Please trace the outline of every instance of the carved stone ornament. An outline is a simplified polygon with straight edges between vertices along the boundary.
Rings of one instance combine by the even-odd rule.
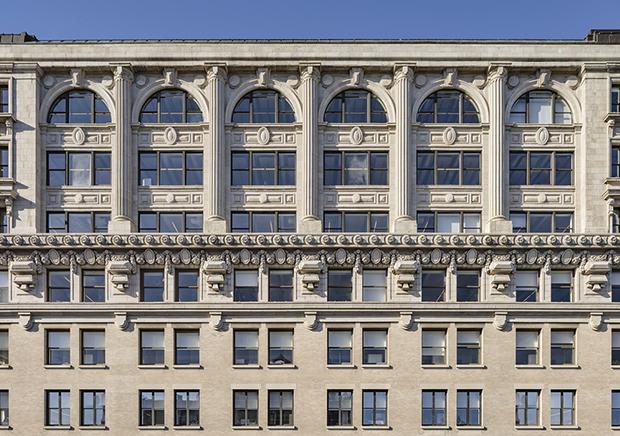
[[[595,331],[601,331],[603,328],[604,323],[603,320],[603,313],[601,312],[591,312],[590,315],[589,322],[589,326]]]
[[[350,73],[350,84],[354,86],[359,86],[362,82],[364,78],[364,70],[361,68],[351,68]]]
[[[129,261],[123,260],[113,260],[108,263],[107,268],[108,272],[111,276],[110,281],[111,279],[112,286],[117,290],[123,292],[128,289],[130,277],[135,271],[133,264]]]
[[[209,324],[211,328],[215,331],[222,331],[224,330],[226,325],[222,312],[210,312],[209,315]]]
[[[176,131],[175,128],[169,126],[165,129],[164,134],[164,140],[167,145],[173,145],[177,142],[178,136]]]
[[[21,327],[25,330],[27,331],[31,331],[34,329],[35,323],[32,313],[28,312],[18,312],[18,322]]]
[[[447,87],[451,87],[456,86],[458,79],[458,73],[456,69],[454,68],[448,68],[444,70],[444,76],[442,84],[442,86]]]
[[[208,289],[215,293],[219,292],[223,289],[225,282],[225,276],[227,272],[227,265],[225,261],[221,260],[212,260],[210,261],[206,261],[203,266],[203,271],[206,275],[206,282]]]
[[[399,324],[400,328],[407,331],[411,330],[415,327],[415,323],[414,316],[413,312],[402,312],[400,313]]]
[[[417,88],[421,88],[426,85],[427,81],[427,76],[423,74],[418,74],[416,75],[415,76],[414,83]]]
[[[335,79],[334,79],[333,75],[329,74],[323,74],[321,78],[321,84],[325,89],[333,84]]]
[[[551,77],[551,70],[542,69],[538,71],[538,72],[535,86],[538,88],[542,88],[546,86],[550,83]]]
[[[508,313],[503,311],[498,311],[500,312],[495,312],[493,323],[494,326],[497,330],[502,331],[506,331],[508,326]]]
[[[457,133],[453,127],[447,127],[444,131],[442,136],[443,140],[446,145],[453,145],[456,141],[457,137]]]
[[[320,260],[301,260],[298,265],[297,270],[300,275],[303,288],[311,292],[318,288],[320,281],[320,275],[324,266]]]
[[[269,129],[263,126],[258,130],[257,135],[257,142],[261,145],[265,145],[269,144],[271,137],[271,135]]]
[[[148,77],[142,74],[138,75],[137,75],[135,79],[135,83],[138,88],[142,88],[143,87],[147,84],[149,80]]]
[[[114,324],[122,331],[128,331],[131,325],[130,319],[128,313],[126,312],[114,312]]]
[[[82,128],[78,127],[76,127],[72,132],[72,138],[73,142],[77,145],[82,145],[84,144],[86,140],[86,136]]]
[[[29,291],[35,288],[36,280],[36,276],[37,272],[35,263],[32,261],[13,261],[10,266],[10,270],[13,276],[13,281],[18,288],[24,291]]]
[[[499,292],[504,292],[507,288],[511,281],[511,275],[514,269],[514,265],[511,261],[505,260],[493,260],[490,264],[488,268],[488,273],[491,277],[491,286],[494,291]]]
[[[110,75],[106,75],[102,77],[101,82],[107,89],[113,89],[115,83],[114,81],[114,77]]]
[[[536,142],[540,145],[545,145],[549,142],[550,136],[548,129],[545,127],[540,127],[536,132]]]
[[[396,283],[398,288],[406,292],[410,291],[412,289],[419,271],[419,263],[414,260],[397,260],[394,264],[393,268],[393,272],[396,278]]]
[[[52,87],[56,82],[56,78],[54,76],[50,75],[45,75],[43,79],[43,83],[44,87],[48,89]]]
[[[584,276],[587,289],[591,292],[598,293],[606,287],[608,282],[608,274],[611,269],[610,263],[607,261],[598,261],[588,260],[585,264],[582,272]]]
[[[231,89],[234,89],[238,87],[241,83],[241,78],[237,75],[231,75],[228,79],[228,84]]]
[[[263,86],[265,86],[271,81],[270,70],[269,68],[258,68],[257,71],[257,81],[258,85]]]
[[[362,144],[362,143],[364,139],[364,135],[362,129],[358,126],[354,126],[356,127],[353,127],[350,133],[350,142],[353,144],[358,145]]]
[[[508,77],[507,83],[508,87],[512,89],[517,87],[519,85],[520,81],[520,80],[519,76],[515,75],[512,75]]]
[[[79,69],[71,69],[70,71],[70,75],[73,88],[74,87],[82,87],[83,85],[84,76],[83,74],[83,70]]]
[[[317,312],[304,312],[304,327],[311,331],[315,331],[319,328],[320,324],[320,322],[319,317]]]
[[[163,71],[164,86],[176,86],[178,82],[178,79],[177,70],[173,68],[166,68]]]

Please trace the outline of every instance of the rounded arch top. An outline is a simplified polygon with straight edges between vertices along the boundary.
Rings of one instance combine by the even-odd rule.
[[[428,85],[414,100],[412,108],[412,123],[417,123],[418,114],[422,105],[427,99],[429,97],[439,91],[445,91],[452,90],[459,91],[471,100],[477,109],[480,123],[485,124],[489,122],[489,107],[487,101],[479,88],[472,84],[461,80],[456,81],[452,85],[448,86],[443,85],[443,80]]]
[[[259,84],[257,79],[244,83],[234,90],[234,92],[230,94],[228,99],[225,114],[225,120],[227,123],[231,123],[233,118],[233,112],[242,98],[254,91],[259,90],[272,90],[285,97],[288,102],[291,106],[294,112],[295,122],[300,122],[302,111],[302,105],[297,95],[291,87],[285,83],[279,81],[273,80],[264,85]]]
[[[581,106],[580,101],[569,86],[553,80],[544,86],[537,86],[537,82],[533,80],[522,84],[513,90],[505,105],[505,122],[510,123],[511,114],[513,107],[519,98],[532,91],[549,91],[561,97],[568,106],[570,110],[572,118],[572,123],[566,123],[569,124],[577,124],[581,123]]]
[[[116,114],[116,106],[113,98],[108,89],[102,84],[90,81],[87,81],[79,86],[75,86],[71,80],[66,80],[58,83],[48,90],[41,102],[39,109],[39,122],[43,123],[47,123],[48,115],[59,98],[68,93],[75,91],[90,91],[102,100],[110,114],[110,122],[114,122]]]
[[[185,92],[196,101],[202,113],[203,122],[209,121],[209,116],[210,110],[208,102],[200,88],[195,84],[179,79],[174,85],[166,84],[163,78],[151,83],[140,90],[135,96],[131,112],[131,118],[132,124],[140,123],[140,114],[146,102],[158,92],[166,90],[180,90]]]
[[[346,80],[334,84],[328,89],[320,102],[318,110],[318,119],[323,121],[328,107],[334,98],[343,92],[350,90],[364,90],[370,93],[379,100],[385,110],[388,123],[395,122],[396,116],[396,110],[394,102],[390,95],[384,87],[379,84],[366,80],[356,85],[352,84],[349,79],[344,79]]]

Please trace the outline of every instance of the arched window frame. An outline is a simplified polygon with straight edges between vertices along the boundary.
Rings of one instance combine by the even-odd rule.
[[[156,92],[147,98],[140,111],[139,118],[139,122],[145,124],[175,124],[200,123],[204,121],[203,114],[197,100],[189,93],[182,89],[164,89]],[[170,115],[181,115],[180,120],[174,120],[162,119],[161,103],[162,95],[167,93],[179,93],[183,95],[182,106],[181,110],[176,112],[169,112]],[[152,120],[144,121],[144,115],[155,116],[157,120]],[[147,107],[155,100],[155,108],[147,111]],[[194,108],[188,109],[193,101]],[[188,114],[191,118],[188,122]]]
[[[342,91],[333,97],[327,106],[323,115],[323,122],[339,124],[355,124],[359,123],[380,124],[388,123],[388,118],[386,109],[382,101],[373,93],[365,89],[349,89]],[[366,103],[366,112],[364,120],[351,120],[346,118],[351,116],[351,112],[347,112],[347,97],[354,93],[357,94],[365,94]],[[340,102],[339,110],[335,110],[331,107],[336,102]],[[339,119],[327,119],[331,115],[335,117],[339,115]],[[360,111],[355,114],[362,114]],[[373,109],[373,104],[375,105]]]
[[[47,116],[47,122],[50,124],[90,124],[111,123],[111,113],[104,100],[96,93],[87,89],[77,89],[68,91],[58,96],[51,106]],[[72,112],[72,96],[83,95],[87,95],[90,100],[89,104],[90,108],[89,112],[82,113],[83,116],[88,116],[88,121],[84,120],[77,120],[73,117],[77,116],[77,112]],[[57,109],[64,101],[64,110]],[[64,120],[54,118],[64,116]]]
[[[426,97],[420,106],[416,115],[416,122],[427,124],[476,124],[480,123],[480,111],[472,98],[463,91],[456,89],[446,89],[444,90],[437,90]],[[458,117],[458,121],[450,120],[440,120],[440,116],[444,114],[449,115],[455,113],[451,112],[438,112],[438,96],[443,93],[448,94],[458,95],[459,102]],[[432,110],[425,110],[425,106],[427,106],[428,102],[432,103]],[[466,110],[466,104],[470,104],[473,110]],[[432,121],[427,118],[432,115]],[[475,120],[471,117],[475,115]]]
[[[547,89],[537,90],[528,91],[522,94],[512,105],[509,118],[509,123],[514,124],[572,124],[573,120],[573,115],[570,107],[565,99],[555,91]],[[531,115],[530,103],[532,95],[537,93],[550,95],[551,101],[551,122],[547,123],[536,121],[530,121],[530,113]],[[523,111],[516,111],[515,108],[520,104],[524,104]],[[565,111],[558,111],[558,103],[562,103]]]
[[[233,111],[231,121],[240,124],[289,124],[295,122],[295,112],[289,100],[277,90],[263,88],[253,90],[243,95],[236,103]],[[268,95],[265,99],[273,98],[273,112],[256,112],[254,106],[254,102],[260,94]],[[256,119],[259,113],[266,118],[263,119]],[[242,105],[247,102],[247,110],[243,110]],[[271,115],[274,119],[267,119]]]

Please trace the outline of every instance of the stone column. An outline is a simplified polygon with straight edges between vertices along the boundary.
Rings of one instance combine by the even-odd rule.
[[[133,74],[129,65],[116,65],[114,69],[114,91],[116,104],[115,123],[116,140],[112,150],[112,178],[111,182],[112,194],[111,219],[108,229],[109,233],[129,233],[136,229],[131,217],[131,209],[133,194],[133,182],[136,177],[132,171],[133,165],[131,118],[132,101],[131,92],[131,85],[133,81]]]
[[[318,170],[319,166],[318,119],[318,86],[320,75],[317,65],[304,65],[302,69],[299,90],[303,105],[302,132],[302,143],[298,149],[297,160],[297,232],[302,233],[322,233],[322,221],[319,215],[319,190],[320,186],[319,179],[320,175]]]
[[[225,206],[225,199],[229,191],[225,169],[226,158],[225,153],[226,149],[225,138],[225,94],[226,72],[224,66],[215,65],[207,67],[207,96],[210,106],[210,116],[209,123],[210,133],[206,151],[205,184],[205,214],[204,229],[205,233],[223,234],[227,231]]]
[[[396,66],[393,86],[396,105],[396,136],[390,159],[392,169],[390,194],[391,198],[393,222],[392,230],[397,233],[416,233],[415,206],[415,192],[416,186],[415,182],[416,164],[415,152],[411,144],[411,84],[413,77],[413,66],[409,65]]]
[[[511,233],[513,224],[507,219],[506,202],[506,191],[508,187],[506,167],[508,155],[505,150],[504,142],[505,128],[504,91],[507,73],[506,66],[491,66],[488,73],[487,82],[489,106],[489,140],[487,157],[488,181],[487,185],[488,225],[488,231],[492,233]]]

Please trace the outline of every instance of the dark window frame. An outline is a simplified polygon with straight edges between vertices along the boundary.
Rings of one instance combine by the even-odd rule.
[[[165,283],[166,272],[162,269],[142,269],[140,272],[140,294],[139,296],[140,302],[164,302],[166,294]],[[156,273],[162,276],[161,286],[145,286],[145,275]],[[153,290],[157,290],[161,289],[161,299],[146,299],[148,293]]]
[[[431,328],[427,329],[423,329],[421,337],[421,361],[422,365],[427,366],[437,365],[441,366],[446,365],[447,359],[447,329],[443,328]],[[437,332],[442,333],[443,341],[443,346],[438,346],[434,345],[428,346],[424,345],[424,334],[427,332]],[[442,352],[438,354],[433,352],[435,350]],[[435,359],[436,356],[440,356],[440,359]],[[431,353],[427,352],[431,350]]]
[[[165,390],[150,390],[139,390],[139,427],[156,427],[165,425]],[[156,398],[161,397],[162,407],[161,409],[156,407],[156,401],[161,401]],[[144,402],[149,401],[152,403],[150,408],[145,407]],[[151,397],[145,399],[143,395],[148,395]]]
[[[71,286],[71,271],[64,269],[53,269],[47,271],[47,278],[46,301],[51,302],[65,303],[71,301],[71,295],[72,291]],[[63,273],[67,275],[67,286],[56,286],[52,287],[51,282],[52,276],[57,273]],[[67,294],[67,298],[58,299],[58,297],[54,297],[54,294],[58,293],[60,291]]]
[[[379,365],[379,366],[388,364],[388,329],[368,328],[362,329],[362,364],[370,366],[375,365]],[[384,334],[385,342],[385,346],[382,347],[370,346],[367,345],[365,339],[365,334],[368,332],[380,332]],[[370,356],[377,354],[381,356],[381,361],[373,362],[370,360]]]
[[[555,427],[558,426],[573,426],[575,422],[575,411],[576,391],[569,389],[552,389],[550,392],[550,425]],[[559,394],[560,398],[560,408],[553,408],[553,394]],[[554,411],[559,414],[559,422],[554,422]],[[570,411],[570,421],[566,421],[566,411]],[[567,401],[566,397],[570,397],[570,405],[567,405]]]
[[[389,151],[335,151],[329,150],[323,152],[323,186],[389,186]],[[366,164],[365,168],[350,167],[346,167],[346,156],[357,155],[366,155]],[[366,176],[366,183],[346,183],[346,176],[347,171],[364,171]],[[338,156],[340,164],[339,168],[335,168],[328,167],[327,161],[330,156]],[[381,167],[373,166],[374,157],[385,157],[386,161],[385,168]],[[338,174],[339,183],[331,184],[328,180],[329,173]],[[385,178],[385,183],[373,183],[373,179],[380,178]]]
[[[178,390],[174,389],[174,423],[175,427],[189,427],[200,426],[200,390],[196,389],[184,390]],[[181,400],[185,402],[185,407],[180,407],[179,400],[179,395],[185,397]],[[196,401],[198,402],[198,408],[191,407],[191,402]],[[197,395],[197,400],[190,400],[190,395]]]
[[[291,365],[294,363],[294,338],[295,334],[293,329],[268,329],[268,363],[270,366]],[[291,343],[290,347],[276,347],[272,346],[272,333],[286,333],[290,334]]]
[[[362,392],[362,427],[382,427],[388,425],[388,390],[384,389],[374,390],[364,389]],[[384,395],[385,406],[384,408],[377,406],[378,398],[379,395]],[[372,405],[367,405],[365,401],[367,394],[372,394]],[[368,422],[366,419],[368,410],[372,413],[372,417]],[[384,421],[380,420],[383,415]]]
[[[51,366],[66,366],[71,364],[71,346],[70,342],[71,338],[70,329],[45,329],[45,364]],[[69,340],[68,348],[52,347],[50,343],[50,334],[54,333],[63,333],[68,335],[68,342]],[[61,353],[61,360],[57,360],[54,356],[55,353]]]
[[[457,282],[456,299],[457,302],[479,302],[481,293],[481,270],[470,270],[464,269],[456,271],[456,284]],[[474,285],[466,283],[459,283],[461,277],[476,277],[476,284]],[[475,293],[475,298],[470,297]]]
[[[571,366],[575,365],[576,359],[576,329],[551,329],[550,336],[550,365],[555,366]],[[567,332],[572,334],[572,340],[570,343],[564,342],[554,342],[553,337],[553,333],[567,333]]]
[[[48,124],[103,124],[112,123],[111,115],[110,111],[105,102],[99,95],[94,92],[87,89],[78,89],[74,90],[68,91],[56,98],[56,99],[50,107],[46,120]],[[70,104],[72,95],[82,94],[89,95],[90,100],[90,111],[88,114],[90,117],[90,121],[85,123],[71,123],[70,118],[72,113]],[[53,123],[51,118],[56,115],[63,116],[64,113],[64,121]],[[56,107],[62,102],[64,100],[65,110],[55,111]],[[106,110],[104,111],[97,111],[97,103],[101,103]],[[98,116],[104,117],[102,121],[97,121]]]
[[[442,215],[459,215],[459,234],[474,234],[482,232],[482,217],[481,212],[473,211],[453,211],[443,210],[439,211],[435,210],[421,210],[417,212],[417,224],[422,221],[420,218],[425,215],[428,216],[433,215],[434,226],[432,229],[424,228],[420,228],[418,224],[418,232],[423,233],[438,233],[439,219]],[[465,217],[477,215],[479,227],[473,228],[470,229],[478,230],[476,232],[464,231],[471,228],[465,227]]]
[[[9,86],[8,83],[4,83],[0,84],[0,113],[9,113],[10,105],[11,102]]]
[[[259,421],[259,412],[260,408],[259,401],[259,390],[233,390],[233,427],[250,427],[257,426]],[[248,407],[248,401],[251,394],[256,396],[256,409],[252,409]],[[237,394],[242,394],[244,397],[244,406],[237,405]],[[238,420],[238,412],[241,412],[243,415],[242,419]],[[249,414],[253,415],[251,418]]]
[[[253,366],[258,365],[259,358],[260,340],[260,334],[258,329],[235,329],[233,332],[233,365],[236,366],[249,365]],[[239,333],[254,333],[256,337],[256,347],[241,347],[237,345],[237,341],[236,334]],[[237,353],[241,352],[245,353],[250,352],[253,354],[249,357],[244,357],[243,361],[239,359]],[[249,362],[245,361],[249,360]]]
[[[294,390],[268,390],[268,427],[288,427],[294,425]],[[291,405],[290,409],[285,408],[283,404],[285,400],[283,396],[290,393]],[[277,395],[279,399],[279,407],[276,408],[272,407],[272,395]]]
[[[356,211],[350,210],[344,211],[328,210],[324,212],[323,231],[327,233],[385,233],[389,232],[389,211]],[[366,230],[362,232],[351,231],[345,228],[346,222],[346,214],[359,215],[366,215]],[[331,215],[335,217],[339,215],[340,227],[333,229],[325,227],[328,215]],[[371,226],[374,217],[380,217],[386,221],[386,229],[372,229]]]
[[[202,186],[204,183],[204,155],[202,151],[194,150],[178,150],[172,151],[148,150],[150,151],[143,150],[138,153],[138,187],[153,186]],[[163,171],[168,171],[161,164],[162,155],[169,155],[178,154],[182,156],[182,168],[170,168],[170,170],[180,171],[182,181],[178,184],[161,184],[161,175]],[[142,157],[149,154],[155,155],[156,163],[156,168],[144,168],[142,162]],[[188,156],[193,155],[199,156],[201,164],[200,168],[190,168],[188,164]],[[154,171],[156,180],[150,184],[143,183],[144,180],[142,176],[145,171]],[[201,182],[192,184],[188,183],[188,174],[200,173]]]
[[[197,99],[193,97],[193,95],[182,89],[175,88],[173,89],[165,89],[156,92],[147,98],[140,111],[139,118],[139,122],[143,124],[182,124],[200,123],[204,122],[204,117]],[[181,113],[182,121],[178,122],[162,121],[161,118],[162,114],[161,107],[161,103],[162,95],[168,93],[178,93],[184,96],[183,100]],[[151,115],[155,114],[158,120],[154,122],[144,122],[143,117],[147,114]],[[188,102],[192,99],[199,111],[192,111],[188,112]],[[146,107],[155,99],[156,101],[156,111],[145,111]],[[187,121],[188,115],[193,116],[200,116],[200,121]]]
[[[467,151],[463,150],[459,151],[420,150],[416,152],[416,184],[420,186],[481,186],[482,168],[482,153],[479,151]],[[447,155],[458,155],[458,167],[454,168],[440,168],[438,164],[438,157]],[[445,171],[447,170],[458,172],[458,183],[440,183],[440,171]],[[429,184],[424,183],[420,183],[422,171],[427,172],[432,171],[433,182]],[[464,158],[474,156],[478,159],[478,168],[466,166]],[[477,172],[478,183],[466,183],[466,173],[472,173]],[[433,167],[425,166],[421,167],[421,160],[428,156],[432,156],[433,162]]]
[[[83,269],[80,276],[81,282],[81,301],[91,303],[106,302],[106,274],[105,270],[91,269]],[[96,285],[86,286],[85,282],[85,278],[89,276],[103,276],[103,285]],[[102,299],[87,299],[88,290],[92,290],[94,292],[100,292],[104,295]]]
[[[200,271],[196,269],[175,269],[175,293],[174,302],[198,302],[200,299],[200,293],[201,289],[200,284]],[[195,275],[196,279],[196,284],[187,285],[181,286],[181,281],[180,276],[186,274],[190,274]],[[191,299],[181,298],[181,295],[185,293],[184,291],[195,292],[195,298]]]
[[[540,329],[517,329],[515,335],[515,365],[539,365],[540,361],[540,337],[541,333]],[[536,348],[519,346],[517,338],[519,333],[532,333],[536,335]],[[528,362],[531,355],[534,350],[535,360],[533,363]],[[528,361],[524,363],[520,360],[524,357],[528,357]],[[528,355],[519,357],[519,352],[526,353]]]
[[[105,365],[106,361],[105,352],[106,352],[105,345],[105,336],[106,338],[105,330],[101,329],[81,329],[80,332],[80,365]],[[87,347],[85,344],[85,334],[89,333],[103,333],[104,337],[104,347],[102,348]],[[87,357],[89,352],[93,352],[93,363],[89,363]]]
[[[46,233],[78,233],[69,229],[70,220],[71,214],[80,215],[90,215],[90,218],[92,226],[89,233],[107,233],[108,229],[106,225],[105,232],[103,228],[97,228],[97,224],[98,218],[105,219],[107,215],[107,219],[108,225],[111,220],[111,213],[107,211],[48,211],[46,215],[47,220],[46,225]],[[56,227],[50,227],[50,217],[55,215],[64,215],[64,228]]]
[[[421,302],[446,302],[447,286],[447,271],[444,269],[428,269],[422,271],[421,276]],[[425,282],[429,276],[442,276],[442,283],[443,283],[441,287],[435,286],[425,286]],[[434,295],[434,293],[438,293],[437,298],[429,298],[428,295]],[[428,289],[427,293],[424,289]]]
[[[482,337],[483,333],[481,329],[459,328],[461,329],[457,329],[457,365],[482,365]],[[478,334],[478,343],[459,341],[459,332],[474,332]]]
[[[509,154],[509,172],[510,186],[567,186],[569,187],[574,185],[574,153],[571,151],[544,151],[538,150],[534,151],[530,150],[512,150]],[[550,163],[548,168],[544,167],[537,168],[532,165],[532,156],[536,154],[548,154]],[[547,171],[549,174],[549,183],[534,183],[532,177],[533,171]],[[558,167],[558,157],[563,156],[570,156],[571,165],[569,169],[561,168]],[[513,166],[512,156],[524,155],[525,168],[517,167]],[[570,184],[558,183],[558,174],[561,172],[570,172]],[[519,183],[513,182],[513,176],[517,171],[522,172],[526,183]]]
[[[540,399],[541,391],[536,389],[527,389],[523,390],[516,390],[515,395],[515,427],[534,426],[539,425],[540,421]],[[535,422],[530,422],[529,415],[528,411],[532,411],[532,409],[536,411],[536,417]],[[519,405],[517,399],[520,393],[524,395],[524,404],[521,408]],[[529,398],[531,393],[536,395],[536,404],[534,405],[530,404]],[[525,421],[521,422],[519,420],[519,412],[520,410],[524,412],[523,416]]]
[[[459,389],[457,392],[457,407],[456,422],[457,427],[473,426],[473,427],[482,425],[482,390],[478,389]],[[459,394],[464,394],[466,398],[466,402],[467,406],[464,408],[458,408],[459,400]],[[471,397],[477,394],[478,398],[478,408],[471,404],[476,400]],[[461,420],[459,412],[463,411],[466,417],[465,421]],[[473,418],[475,415],[477,419]]]
[[[259,269],[237,269],[233,271],[233,302],[258,302],[260,297],[260,278]],[[250,272],[255,273],[256,277],[256,286],[238,286],[237,272]]]
[[[235,124],[289,124],[296,123],[296,113],[288,99],[281,93],[275,89],[265,88],[261,88],[249,92],[242,96],[236,103],[232,113],[231,122]],[[262,93],[265,99],[273,98],[274,111],[273,114],[269,112],[257,112],[255,109],[255,104],[254,100],[258,99]],[[269,114],[273,115],[273,121],[256,120],[256,113],[265,114]],[[247,101],[248,111],[241,110],[241,105]],[[239,121],[240,116],[246,116],[247,113],[247,120]]]
[[[528,211],[517,210],[513,211],[510,211],[510,220],[514,222],[513,217],[521,216],[525,215],[526,228],[523,231],[521,227],[515,228],[513,223],[513,233],[558,233],[565,234],[574,232],[574,216],[573,212],[566,211]],[[540,215],[551,215],[551,232],[535,232],[531,230],[531,214]],[[570,216],[571,220],[570,227],[564,231],[558,232],[557,217],[559,215],[563,215]]]
[[[165,329],[139,329],[139,364],[145,366],[160,366],[165,364]],[[163,342],[161,347],[146,347],[143,342],[143,333],[161,333],[163,338]],[[157,361],[150,362],[151,359],[146,359],[146,352],[153,352],[154,356],[157,360]]]
[[[273,233],[296,233],[296,211],[271,211],[253,210],[251,211],[231,211],[231,220],[230,224],[232,233],[257,233],[258,231],[254,230],[254,214],[274,214],[274,221],[278,227]],[[281,215],[290,215],[290,218],[295,218],[295,229],[291,230],[286,229],[285,231],[279,230],[281,229],[280,220]],[[248,228],[233,227],[234,217],[236,215],[240,216],[247,215],[248,224]]]
[[[323,122],[330,124],[383,124],[388,123],[388,119],[387,112],[383,103],[373,92],[360,88],[352,88],[343,91],[334,96],[326,107],[323,117]],[[360,100],[365,100],[366,112],[365,121],[348,121],[347,117],[356,113],[347,109],[347,101],[354,98]],[[339,110],[329,110],[334,103],[339,106]],[[378,106],[383,110],[373,110],[373,104]],[[332,115],[335,119],[328,120]]]
[[[327,391],[327,427],[340,427],[353,425],[353,390],[335,390],[331,389]],[[338,404],[337,408],[330,407],[330,395],[337,395]],[[352,405],[348,408],[344,407],[343,404],[346,400]],[[343,398],[343,394],[348,395],[348,399]],[[334,421],[334,413],[336,413],[337,419]]]
[[[139,227],[138,232],[143,233],[164,233],[168,234],[181,233],[202,233],[204,230],[204,224],[201,220],[201,229],[191,230],[187,231],[188,215],[195,215],[204,218],[202,210],[198,211],[173,211],[169,212],[165,211],[139,211],[138,223]],[[161,216],[166,214],[175,215],[182,215],[182,221],[183,229],[177,232],[161,232]],[[154,215],[156,227],[154,230],[140,226],[141,218],[149,215]]]
[[[343,329],[335,328],[333,329],[328,329],[327,334],[327,365],[352,365],[353,337],[353,329]],[[350,337],[350,347],[339,347],[331,346],[329,340],[331,332],[348,333]]]
[[[174,364],[178,366],[195,366],[200,365],[200,329],[174,329]],[[198,337],[198,347],[180,347],[178,338],[179,334],[196,334]],[[180,359],[180,353],[187,352],[188,356],[184,359]],[[190,360],[187,363],[186,360]]]
[[[509,124],[542,124],[529,121],[530,117],[530,98],[533,93],[540,93],[538,94],[547,93],[551,98],[551,107],[552,111],[551,115],[552,121],[549,125],[553,125],[557,124],[564,125],[568,125],[573,124],[574,121],[570,106],[565,99],[556,92],[548,89],[544,89],[540,90],[531,90],[524,93],[516,99],[509,113]],[[560,100],[568,108],[568,112],[557,112],[556,109],[556,104]],[[558,122],[558,115],[566,114],[570,114],[570,122],[566,123]],[[515,107],[523,98],[525,106],[525,111],[516,111]],[[518,115],[524,114],[523,115],[525,122],[517,122],[513,121],[513,114]]]
[[[353,301],[353,273],[352,269],[329,269],[327,273],[327,301],[332,302],[349,302]],[[333,281],[338,274],[342,275],[346,273],[349,274],[350,278],[344,285],[334,286]]]
[[[80,390],[80,425],[86,427],[105,426],[105,390],[101,389],[96,390]],[[88,395],[92,397],[92,407],[86,407],[85,404],[86,403],[85,398]],[[92,421],[87,420],[85,416],[86,409],[92,411]],[[97,397],[99,394],[103,394],[103,405],[97,403]]]
[[[46,186],[53,188],[68,186],[111,186],[111,173],[112,169],[111,152],[107,151],[74,151],[46,151]],[[73,155],[90,155],[90,164],[89,168],[90,174],[90,183],[87,185],[70,184],[70,176],[71,172],[70,163],[70,157]],[[50,168],[50,156],[60,156],[64,156],[64,168]],[[50,184],[51,176],[52,172],[64,172],[64,183],[60,185]],[[98,157],[107,157],[110,163],[109,167],[107,166],[98,166]],[[110,183],[101,183],[97,180],[106,173]],[[7,174],[8,172],[8,162],[7,164]]]
[[[248,151],[242,150],[236,150],[231,152],[231,186],[235,187],[246,186],[296,186],[296,151],[280,151],[252,150]],[[254,164],[254,156],[257,154],[273,155],[274,165],[272,169],[274,173],[274,184],[268,184],[256,183],[254,173],[257,169]],[[242,156],[247,156],[247,168],[234,168],[235,155]],[[235,183],[235,172],[242,172],[247,173],[248,183],[244,184]],[[295,164],[292,168],[282,167],[280,158],[281,156],[288,157],[293,157]],[[281,175],[285,172],[292,173],[293,183],[282,183],[283,176]]]
[[[62,427],[70,425],[70,413],[71,405],[70,390],[62,389],[64,390],[55,390],[45,390],[45,426],[50,427]],[[52,422],[51,415],[52,411],[56,411],[58,418],[58,422]],[[50,403],[52,402],[52,396],[55,396],[58,406],[53,408]],[[67,417],[66,421],[62,418]]]
[[[421,405],[422,413],[421,425],[424,427],[441,426],[445,426],[447,421],[447,390],[443,390],[423,389],[421,393],[422,397]],[[424,404],[424,400],[425,394],[430,394],[431,398],[431,402],[430,406]],[[430,410],[431,417],[431,421],[425,420],[425,410],[428,414]],[[440,396],[443,396],[443,409],[439,404],[441,401]]]
[[[416,116],[416,122],[423,124],[480,124],[480,111],[472,98],[464,92],[457,89],[447,89],[433,92],[425,98],[419,107]],[[439,118],[441,114],[454,114],[454,112],[438,112],[438,96],[443,94],[449,94],[453,97],[458,95],[459,102],[458,115],[458,121],[440,121]],[[465,111],[465,103],[469,103],[474,109],[474,111],[469,110]],[[424,106],[428,104],[432,104],[432,110],[423,110]],[[424,118],[432,115],[432,120],[425,121]],[[466,121],[467,116],[472,117],[472,121]],[[478,119],[473,120],[474,115]]]
[[[295,288],[295,271],[292,269],[274,268],[270,268],[268,272],[268,302],[289,302],[294,300]],[[273,284],[272,274],[277,274],[290,273],[291,277],[291,282],[290,286],[286,285],[278,284],[279,285]],[[286,294],[290,294],[290,297],[282,298],[283,297],[274,298],[278,295],[284,295]]]

